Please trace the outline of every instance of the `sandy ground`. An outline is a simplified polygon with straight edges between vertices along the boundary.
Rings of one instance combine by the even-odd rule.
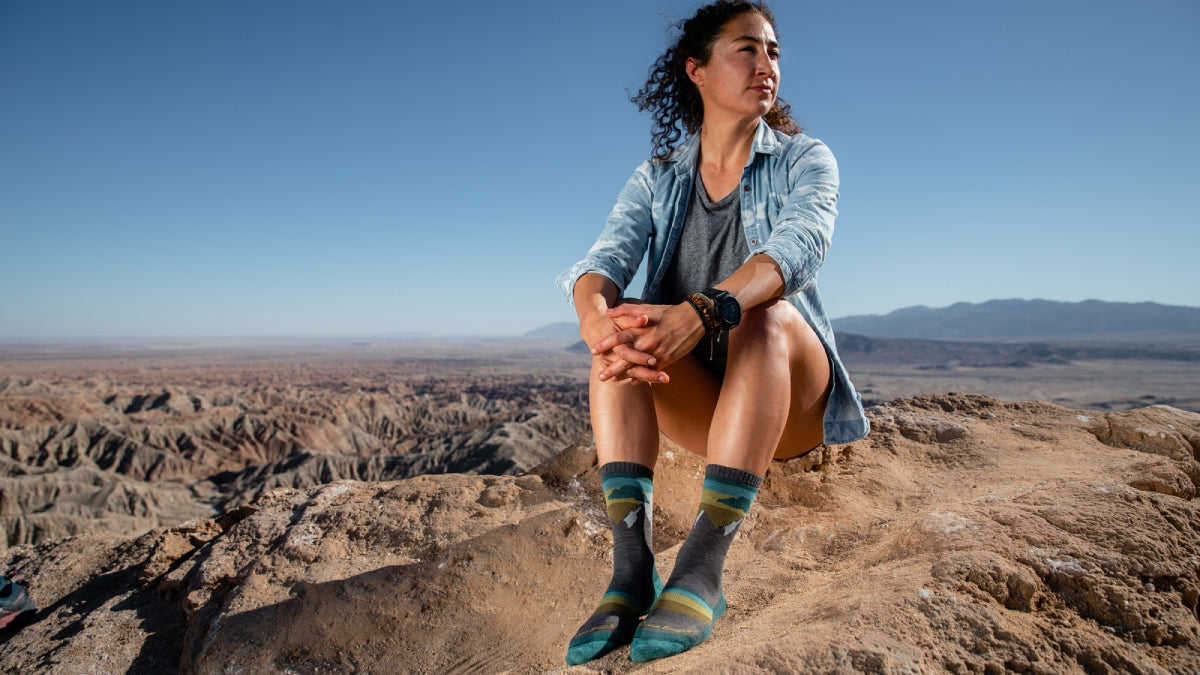
[[[804,459],[774,466],[729,556],[724,586],[732,607],[708,641],[683,655],[638,666],[620,649],[592,664],[569,669],[562,662],[565,644],[606,583],[609,567],[606,517],[599,498],[594,452],[587,446],[570,448],[524,476],[424,476],[397,482],[342,481],[307,489],[277,489],[225,517],[151,531],[139,538],[87,536],[7,551],[2,562],[24,569],[43,608],[29,624],[3,638],[0,668],[25,672],[341,673],[549,672],[1188,673],[1200,671],[1200,514],[1194,498],[1200,475],[1200,415],[1162,406],[1100,415],[1037,402],[1008,404],[980,396],[944,395],[907,400],[871,411],[875,430],[865,441],[817,450]],[[665,443],[655,475],[655,529],[659,568],[667,574],[697,507],[701,460]]]

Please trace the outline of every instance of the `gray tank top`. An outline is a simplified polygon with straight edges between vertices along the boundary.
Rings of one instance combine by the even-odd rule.
[[[709,198],[697,171],[693,181],[692,194],[679,241],[664,276],[662,291],[664,304],[678,304],[689,294],[702,291],[730,276],[748,258],[749,252],[742,230],[740,214],[740,186],[714,204]]]

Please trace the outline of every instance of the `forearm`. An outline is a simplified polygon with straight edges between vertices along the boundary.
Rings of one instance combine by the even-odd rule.
[[[591,324],[602,321],[612,324],[606,314],[606,310],[614,306],[619,298],[619,290],[614,281],[601,274],[585,273],[577,281],[573,290],[573,300],[582,332]]]
[[[758,254],[752,257],[725,280],[716,284],[716,288],[727,291],[735,296],[744,311],[778,297],[782,295],[785,288],[783,276],[778,263],[768,255]]]

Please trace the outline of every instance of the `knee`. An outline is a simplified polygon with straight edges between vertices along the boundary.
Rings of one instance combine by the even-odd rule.
[[[785,300],[775,299],[744,311],[740,325],[731,333],[731,345],[741,342],[743,346],[752,343],[765,345],[775,345],[786,348],[788,341],[788,337],[799,323],[803,323],[804,319],[795,307]]]
[[[803,322],[803,318],[795,307],[785,300],[777,298],[749,309],[744,312],[737,331],[742,333],[764,335],[780,335],[785,334],[799,322]]]

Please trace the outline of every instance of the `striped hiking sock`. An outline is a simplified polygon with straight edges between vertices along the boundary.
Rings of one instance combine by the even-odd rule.
[[[613,536],[613,573],[611,582],[594,613],[579,629],[570,642],[566,658],[568,665],[577,665],[597,658],[630,641],[639,619],[653,603],[663,586],[655,567],[652,545],[652,470],[639,464],[628,462],[609,462],[599,469]]]
[[[713,624],[726,610],[726,602],[721,589],[721,578],[726,554],[755,497],[763,478],[745,471],[712,464],[707,466],[699,514],[689,535],[677,555],[676,564],[665,588],[636,631],[630,650],[631,659],[638,663],[681,653],[704,641],[711,633]]]

